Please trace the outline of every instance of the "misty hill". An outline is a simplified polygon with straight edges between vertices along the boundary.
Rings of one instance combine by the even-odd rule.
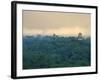
[[[90,49],[90,37],[84,38],[84,36],[82,40],[78,40],[77,37],[67,37],[52,35],[54,36],[43,36],[39,35],[37,36],[24,36],[23,39],[23,69],[29,69],[44,68],[48,68],[65,67],[75,67],[86,66],[90,66],[90,52],[91,54]]]

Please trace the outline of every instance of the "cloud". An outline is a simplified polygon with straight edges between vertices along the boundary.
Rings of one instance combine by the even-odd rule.
[[[80,30],[81,31],[87,32],[87,34],[90,34],[90,25],[91,27],[90,22],[90,14],[82,13],[68,13],[62,12],[64,13],[60,12],[49,12],[33,11],[23,11],[23,31],[24,31],[26,32],[23,32],[27,34],[30,30],[34,35],[34,32],[31,31],[34,31],[38,33],[42,33],[41,32],[45,31],[49,33],[54,31],[56,31],[56,33],[61,34],[64,32],[60,29],[63,29],[64,31],[64,29],[68,31],[68,29],[73,31],[74,34],[76,32],[74,31],[76,28]],[[66,34],[68,33],[66,32],[64,33]],[[58,33],[57,31],[58,29]]]

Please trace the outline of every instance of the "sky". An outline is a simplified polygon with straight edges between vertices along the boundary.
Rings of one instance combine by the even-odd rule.
[[[23,33],[23,35],[39,35],[37,34],[46,35],[52,35],[54,34],[59,35],[74,36],[78,35],[79,32],[80,34],[80,32],[85,36],[90,36],[91,32],[91,14],[87,13],[78,13],[60,12],[40,11],[33,11],[23,10],[22,17],[23,21],[22,19]]]

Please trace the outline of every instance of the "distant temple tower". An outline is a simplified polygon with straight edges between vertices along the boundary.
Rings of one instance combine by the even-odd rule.
[[[53,37],[56,37],[56,34],[54,32]]]
[[[53,37],[57,37],[57,36],[54,32]]]
[[[78,33],[78,37],[77,38],[78,40],[82,40],[83,39],[82,34],[83,33]]]

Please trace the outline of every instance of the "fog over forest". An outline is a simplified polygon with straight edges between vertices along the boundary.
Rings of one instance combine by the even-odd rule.
[[[23,28],[23,65],[23,69],[34,69],[45,68],[49,68],[68,67],[79,67],[90,66],[91,64],[91,27],[90,23],[91,21],[90,14],[84,13],[59,12],[41,11],[33,11],[23,10],[23,20],[22,24]]]

